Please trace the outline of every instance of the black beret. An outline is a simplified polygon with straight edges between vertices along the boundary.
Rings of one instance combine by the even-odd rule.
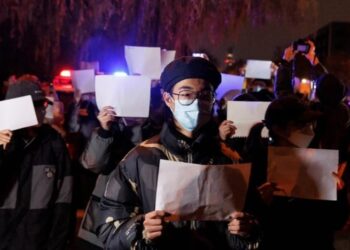
[[[221,75],[217,68],[209,61],[203,58],[199,57],[182,57],[173,61],[166,66],[163,71],[160,78],[160,83],[163,90],[167,92],[170,92],[174,85],[179,82],[185,79],[194,78],[202,79],[206,81],[211,84],[214,90],[217,88],[221,81]]]

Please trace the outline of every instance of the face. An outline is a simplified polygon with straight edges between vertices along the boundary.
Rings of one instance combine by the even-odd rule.
[[[165,92],[163,94],[163,98],[167,106],[172,110],[174,110],[175,104],[175,100],[178,100],[181,104],[188,105],[193,101],[199,98],[199,103],[206,104],[212,108],[214,98],[213,94],[213,90],[211,85],[207,84],[203,79],[198,79],[193,78],[189,79],[186,79],[179,82],[174,86],[171,93]]]
[[[187,137],[191,135],[192,131],[197,130],[209,121],[211,117],[211,113],[213,105],[215,99],[211,85],[207,83],[201,79],[186,79],[179,82],[175,85],[170,93],[164,92],[163,94],[163,98],[166,104],[171,110],[173,114],[175,123],[179,129],[180,133],[186,130]]]
[[[290,145],[302,148],[304,148],[308,147],[314,136],[313,128],[313,124],[311,123],[289,123],[286,128],[285,128],[278,129],[275,133],[279,138],[283,138],[286,143],[285,144],[287,145],[278,145],[281,146],[290,146]],[[284,140],[280,140],[280,142],[282,141]]]

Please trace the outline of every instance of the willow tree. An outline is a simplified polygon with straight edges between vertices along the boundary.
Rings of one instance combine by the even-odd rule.
[[[51,74],[58,62],[64,61],[71,64],[75,62],[79,50],[87,40],[97,32],[101,32],[108,37],[118,46],[125,44],[145,46],[159,46],[170,49],[176,49],[179,54],[186,54],[191,48],[191,42],[204,32],[207,34],[208,42],[214,45],[219,43],[225,38],[237,36],[237,27],[244,22],[251,22],[255,25],[260,25],[273,19],[281,20],[286,18],[297,20],[316,9],[316,0],[305,1],[301,0],[286,1],[282,0],[41,0],[1,0],[0,5],[0,58],[2,69],[7,69],[6,73],[29,70],[40,73]],[[84,53],[94,53],[88,50]]]

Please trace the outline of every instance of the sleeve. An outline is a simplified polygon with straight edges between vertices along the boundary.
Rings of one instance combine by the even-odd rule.
[[[226,230],[226,233],[229,246],[233,249],[249,250],[253,250],[258,249],[262,238],[261,228],[258,222],[250,235],[246,237],[244,237],[237,235],[230,234],[228,230]]]
[[[47,249],[56,249],[54,250],[62,249],[66,249],[67,244],[71,226],[72,208],[71,204],[72,202],[73,177],[72,176],[71,162],[69,157],[68,152],[62,139],[60,138],[52,143],[53,150],[55,155],[57,167],[57,184],[56,197],[54,201],[53,208],[52,224],[50,232],[48,247]]]
[[[103,130],[102,128],[97,128],[99,129],[94,130],[91,135],[90,139],[85,148],[80,159],[80,161],[84,168],[96,173],[101,173],[110,161],[111,155],[110,147],[114,140],[113,134],[111,132]]]
[[[140,200],[137,191],[137,183],[131,179],[125,169],[137,171],[137,160],[131,156],[123,160],[111,174],[107,183],[104,195],[100,203],[99,215],[97,219],[98,223],[97,232],[99,238],[104,243],[105,249],[116,249],[120,250],[127,249],[140,245],[135,249],[139,249],[142,240],[142,227],[143,217]],[[146,249],[143,246],[142,249]]]
[[[319,63],[314,66],[313,65],[312,72],[312,78],[315,79],[316,79],[322,75],[326,73],[328,73],[328,71],[324,65],[319,62]]]
[[[274,85],[275,87],[275,93],[277,97],[285,96],[288,95],[293,94],[292,79],[292,73],[291,64],[287,62],[282,62],[278,69],[275,79]]]

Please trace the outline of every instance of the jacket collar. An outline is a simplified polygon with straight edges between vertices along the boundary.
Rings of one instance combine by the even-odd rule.
[[[177,155],[182,156],[190,152],[205,152],[212,149],[214,146],[217,149],[218,144],[216,143],[217,127],[213,122],[210,122],[203,127],[197,134],[194,138],[189,138],[185,136],[178,131],[176,129],[172,122],[168,121],[168,122],[164,123],[163,127],[160,133],[160,140],[163,145],[171,152]]]

